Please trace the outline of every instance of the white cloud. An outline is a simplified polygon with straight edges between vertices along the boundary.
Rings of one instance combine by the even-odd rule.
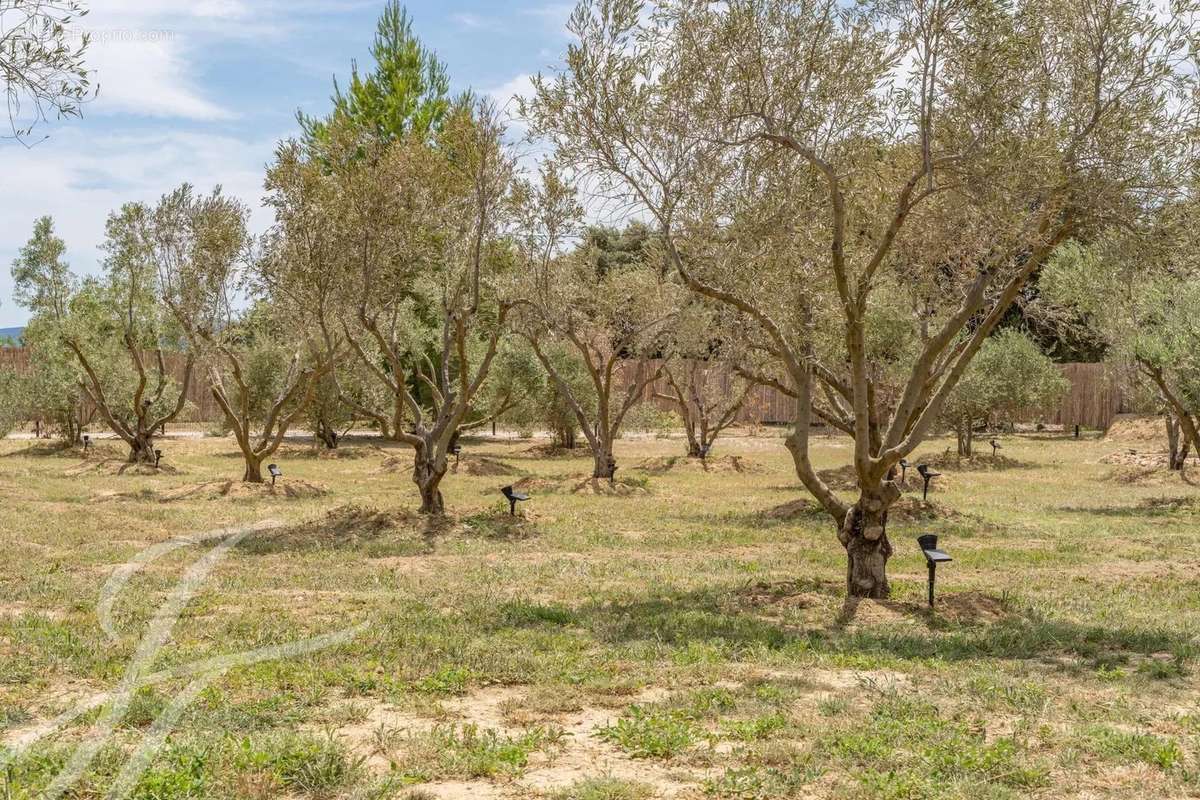
[[[72,269],[78,274],[96,274],[99,269],[99,252],[107,214],[129,200],[152,202],[181,183],[189,180],[205,193],[221,183],[226,193],[239,198],[252,208],[252,227],[259,232],[272,222],[269,211],[261,207],[264,165],[270,160],[276,138],[267,136],[253,142],[220,135],[163,131],[145,133],[97,135],[66,126],[30,150],[16,145],[0,147],[0,171],[10,186],[22,187],[20,191],[0,193],[0,265],[10,264],[20,246],[29,238],[34,219],[46,213],[54,217],[58,234],[66,241]],[[12,284],[7,269],[0,269],[0,326],[23,323],[25,312],[8,301]]]
[[[456,13],[451,16],[452,20],[463,27],[473,29],[479,29],[485,27],[486,21],[480,16],[470,13]]]
[[[193,68],[179,46],[169,35],[159,39],[147,37],[125,41],[106,41],[100,38],[88,51],[87,62],[100,86],[99,96],[88,107],[88,113],[103,114],[130,114],[159,117],[174,117],[196,120],[230,119],[234,114],[205,97],[188,78]]]

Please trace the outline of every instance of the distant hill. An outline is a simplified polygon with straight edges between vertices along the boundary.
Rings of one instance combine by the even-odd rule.
[[[23,327],[16,327],[0,328],[0,342],[8,343],[8,340],[18,341],[23,334],[25,328]]]

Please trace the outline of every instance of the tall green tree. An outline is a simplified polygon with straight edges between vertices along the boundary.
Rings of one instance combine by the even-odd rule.
[[[332,100],[334,108],[329,117],[323,119],[298,115],[306,136],[311,140],[327,139],[331,119],[340,118],[388,143],[407,137],[426,140],[435,132],[450,111],[449,79],[445,65],[413,35],[412,20],[397,0],[390,0],[378,21],[374,42],[371,51],[375,64],[372,72],[361,74],[356,63],[352,65],[350,82],[345,93],[336,81]]]
[[[74,287],[74,282],[69,266],[63,258],[66,248],[65,242],[54,233],[54,224],[51,217],[44,216],[35,221],[32,237],[21,249],[12,266],[12,275],[14,283],[13,297],[15,301],[35,314],[60,319],[65,315],[67,306]]]
[[[32,315],[22,338],[30,353],[29,369],[10,383],[10,388],[20,387],[22,399],[19,403],[12,399],[3,401],[10,406],[10,412],[19,407],[19,419],[59,432],[68,442],[77,442],[95,410],[88,402],[79,384],[82,374],[69,350],[62,343],[62,329],[79,285],[63,256],[66,248],[65,242],[55,234],[53,220],[47,216],[36,220],[31,238],[20,250],[11,270],[14,282],[14,299]]]

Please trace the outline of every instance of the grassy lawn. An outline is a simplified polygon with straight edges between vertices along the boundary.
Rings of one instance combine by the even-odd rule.
[[[964,466],[941,458],[946,439],[921,449],[945,471],[925,505],[911,490],[891,522],[893,600],[843,607],[844,558],[829,521],[808,507],[778,437],[723,439],[710,472],[678,459],[679,439],[622,441],[615,494],[575,491],[591,464],[588,455],[550,456],[533,442],[467,441],[461,468],[442,485],[453,517],[434,525],[419,519],[405,452],[350,440],[336,458],[317,458],[300,442],[278,456],[286,476],[274,494],[219,483],[241,474],[233,445],[221,439],[164,441],[169,474],[115,475],[114,464],[19,441],[0,442],[0,554],[0,754],[0,799],[41,798],[83,742],[100,746],[63,797],[104,798],[165,714],[181,716],[127,796],[138,798],[570,798],[1136,798],[1200,796],[1200,556],[1200,488],[1168,474],[1149,475],[1100,463],[1122,443],[1034,435],[1005,438],[1002,462],[985,455]],[[222,540],[201,535],[257,525],[218,561],[144,671],[160,677],[138,688],[102,743],[89,728],[106,720],[101,703],[41,738],[56,715],[120,687],[156,613],[188,569]],[[347,630],[353,638],[313,652],[230,666],[196,681],[190,664]],[[112,603],[112,638],[103,628],[97,606],[110,575],[150,547],[187,534],[196,539],[143,564]],[[913,539],[935,531],[955,560],[939,572],[939,608],[925,609],[925,565]],[[819,468],[837,471],[851,459],[847,440],[821,438],[814,447]],[[518,480],[534,496],[512,520],[498,488]]]

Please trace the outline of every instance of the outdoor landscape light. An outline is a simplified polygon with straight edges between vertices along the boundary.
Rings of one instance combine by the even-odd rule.
[[[991,446],[993,450],[993,457],[995,457],[999,449],[1002,449],[1001,445],[997,441],[994,437],[990,442]]]
[[[510,506],[510,516],[515,516],[515,509],[517,502],[526,501],[530,499],[529,495],[522,493],[516,492],[512,485],[501,488],[501,492],[509,502]]]
[[[931,609],[934,605],[935,593],[935,575],[937,564],[952,561],[951,555],[937,548],[938,538],[937,534],[925,534],[917,538],[918,543],[927,561],[928,573],[928,603]]]
[[[274,486],[277,479],[283,475],[283,474],[277,464],[268,464],[268,471],[272,478],[272,486]]]
[[[155,461],[154,463],[156,468],[159,466],[163,453],[162,449],[154,449]]]
[[[917,472],[921,475],[924,481],[923,500],[927,500],[928,490],[932,479],[938,477],[942,474],[932,470],[925,463],[917,466]]]
[[[456,462],[456,466],[459,464],[460,456],[462,450],[462,446],[456,443],[449,446],[448,451],[455,456]]]
[[[88,450],[90,445],[90,436],[86,434],[82,435],[83,447],[85,454]]]
[[[901,484],[906,484],[906,473],[907,469],[910,465],[907,459],[902,459],[898,462],[902,470],[901,479]]]
[[[1074,426],[1074,436],[1076,439],[1080,438],[1080,424],[1079,426],[1078,424]]]

